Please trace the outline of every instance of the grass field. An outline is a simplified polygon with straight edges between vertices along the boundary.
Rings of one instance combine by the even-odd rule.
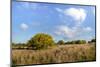
[[[39,50],[33,50],[19,49],[12,49],[12,63],[16,65],[21,65],[36,64],[41,64],[56,63],[71,62],[79,62],[90,61],[94,61],[96,60],[96,56],[95,53],[96,55],[95,46],[94,44],[82,44],[76,45],[78,44],[74,44],[72,45],[60,45],[55,47],[49,48],[51,49]]]

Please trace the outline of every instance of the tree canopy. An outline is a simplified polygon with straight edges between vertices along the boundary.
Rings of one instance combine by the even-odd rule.
[[[39,33],[37,34],[29,40],[27,44],[28,44],[28,46],[33,48],[34,49],[44,49],[54,45],[55,44],[53,40],[52,36],[48,35],[50,34]]]

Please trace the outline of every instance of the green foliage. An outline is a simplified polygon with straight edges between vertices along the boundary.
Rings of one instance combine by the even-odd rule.
[[[28,47],[32,47],[34,49],[45,49],[49,47],[54,45],[54,43],[53,39],[50,35],[42,33],[39,33],[37,34],[29,40],[27,44],[28,44]]]
[[[76,44],[85,44],[87,42],[84,40],[78,40],[77,39]]]
[[[63,40],[59,40],[57,43],[57,44],[62,45],[64,45],[65,44]]]
[[[22,49],[26,47],[27,45],[24,43],[19,43],[15,44],[17,43],[12,43],[12,48],[15,49]]]
[[[84,40],[76,40],[74,41],[69,41],[64,44],[85,44],[87,42]]]

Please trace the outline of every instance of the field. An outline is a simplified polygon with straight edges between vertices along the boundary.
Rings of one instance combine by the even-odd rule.
[[[96,44],[77,44],[79,45],[75,44],[68,44],[70,45],[66,44],[68,45],[59,45],[55,47],[49,48],[51,49],[38,50],[34,50],[20,49],[12,49],[12,63],[16,65],[21,65],[36,64],[41,64],[56,63],[62,63],[67,62],[65,63],[70,62],[78,62],[91,61],[95,61],[96,59],[96,55],[95,55],[96,53],[95,48],[96,50],[95,45]]]

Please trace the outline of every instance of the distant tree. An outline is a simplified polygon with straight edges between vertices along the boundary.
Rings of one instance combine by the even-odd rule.
[[[76,40],[76,44],[85,44],[87,42],[84,40]]]
[[[87,42],[90,43],[96,42],[96,39],[91,39],[91,40]]]
[[[70,44],[70,42],[68,41],[66,42],[64,43],[66,44]]]
[[[91,41],[88,41],[88,43],[91,43]]]
[[[12,46],[17,44],[13,43],[12,42]]]
[[[87,42],[84,40],[75,40],[71,41],[68,41],[64,44],[85,44]]]
[[[74,44],[75,44],[75,41],[72,41],[69,43]]]
[[[92,39],[91,42],[96,42],[96,39]]]
[[[65,43],[63,40],[59,40],[57,43],[57,44],[62,45],[66,44]]]
[[[37,34],[28,41],[28,44],[27,42],[28,47],[32,47],[34,49],[45,49],[54,45],[55,44],[53,40],[52,36],[48,35],[50,34],[39,33]]]
[[[24,43],[12,43],[12,48],[21,49],[22,49],[27,45]]]

